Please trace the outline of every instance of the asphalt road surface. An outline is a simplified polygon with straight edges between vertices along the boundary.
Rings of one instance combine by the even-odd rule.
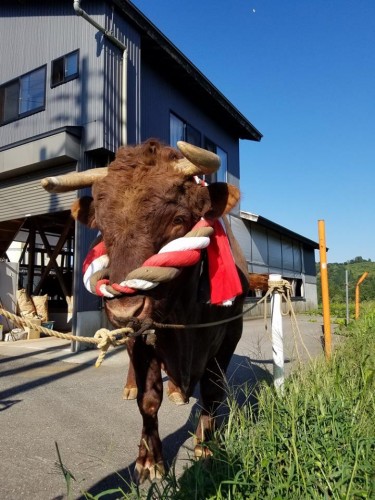
[[[96,349],[72,354],[69,342],[51,338],[43,338],[38,340],[10,342],[0,342],[0,498],[8,500],[30,499],[55,500],[67,498],[65,481],[59,468],[56,447],[57,443],[63,463],[74,475],[72,498],[81,498],[85,490],[93,494],[119,486],[126,490],[126,481],[130,481],[138,448],[142,422],[135,401],[122,401],[122,391],[128,360],[126,351],[120,347],[109,351],[101,368],[95,368]],[[263,319],[252,319],[244,322],[244,334],[233,357],[228,373],[228,385],[234,387],[246,381],[254,385],[258,379],[270,378],[272,370],[272,348],[270,340],[270,324],[266,332]],[[176,471],[181,471],[188,465],[187,458],[193,454],[191,434],[194,430],[199,405],[197,392],[187,405],[175,406],[165,396],[159,414],[160,433],[166,462],[169,466],[176,460]],[[321,322],[302,315],[298,317],[298,330],[294,327],[289,318],[284,318],[285,366],[287,373],[300,362],[305,363],[308,358],[307,350],[311,356],[322,355],[321,339],[322,333]]]

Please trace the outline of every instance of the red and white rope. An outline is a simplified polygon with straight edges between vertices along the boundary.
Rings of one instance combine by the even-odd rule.
[[[139,290],[146,291],[155,287],[160,283],[169,281],[179,275],[182,268],[196,264],[201,256],[201,250],[207,248],[211,291],[211,304],[230,305],[235,297],[243,292],[223,223],[217,220],[210,223],[203,218],[185,236],[174,240],[162,247],[159,252],[146,260],[142,266],[130,272],[126,278],[121,283],[110,283],[108,274],[109,258],[103,241],[94,246],[89,252],[83,264],[83,279],[85,287],[89,292],[103,297],[112,298],[124,294],[132,294]],[[207,184],[198,178],[196,178],[197,183]],[[209,236],[213,236],[212,241]]]
[[[134,293],[139,290],[147,291],[155,287],[166,279],[155,280],[151,281],[146,279],[133,277],[129,279],[126,279],[118,284],[114,283],[110,285],[109,280],[105,278],[92,281],[93,276],[99,274],[107,269],[109,264],[109,258],[103,241],[90,250],[83,264],[83,279],[84,285],[89,292],[109,298],[114,298],[117,294],[112,291],[120,293]],[[177,268],[176,276],[181,270],[181,268],[194,265],[199,261],[202,249],[206,248],[210,244],[210,240],[209,236],[185,236],[172,241],[167,244],[156,254],[146,260],[140,268],[130,273],[132,277],[137,270],[142,275],[142,268],[156,267],[161,268],[170,267]],[[193,233],[201,228],[210,228],[210,226],[206,221],[201,219],[188,234]]]

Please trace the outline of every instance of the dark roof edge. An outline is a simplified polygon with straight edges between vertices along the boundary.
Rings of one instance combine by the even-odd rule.
[[[254,222],[258,223],[262,226],[280,233],[289,237],[297,240],[315,249],[319,249],[319,243],[316,242],[284,227],[270,220],[259,215],[256,215],[245,211],[241,211],[241,218]]]
[[[260,141],[263,136],[246,118],[203,74],[153,23],[133,4],[127,0],[112,0],[126,15],[146,35],[162,48],[166,53],[208,93],[236,120],[243,130],[243,134],[240,138],[249,140]]]

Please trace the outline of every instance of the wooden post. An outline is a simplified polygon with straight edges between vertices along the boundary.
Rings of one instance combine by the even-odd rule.
[[[28,263],[27,280],[27,284],[26,286],[27,292],[30,296],[33,294],[34,282],[35,257],[36,230],[34,224],[33,226],[32,222],[29,232],[28,245]]]
[[[273,291],[271,298],[271,318],[272,340],[273,362],[273,371],[274,385],[276,390],[283,391],[284,381],[284,360],[283,337],[281,305],[281,294],[277,291]],[[273,282],[280,282],[282,278],[282,275],[270,274],[269,279],[269,283],[271,287]]]
[[[330,360],[331,354],[331,332],[330,309],[329,297],[328,276],[326,249],[325,228],[325,224],[324,220],[318,220],[319,243],[320,259],[321,282],[322,296],[323,318],[324,340],[324,349],[326,358]]]

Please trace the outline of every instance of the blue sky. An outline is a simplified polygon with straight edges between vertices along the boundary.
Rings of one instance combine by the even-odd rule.
[[[375,261],[375,0],[172,0],[133,0],[135,4],[247,118],[264,136],[261,142],[240,141],[242,209],[258,214],[318,242],[318,219],[325,220],[328,262],[344,262],[357,256]]]

